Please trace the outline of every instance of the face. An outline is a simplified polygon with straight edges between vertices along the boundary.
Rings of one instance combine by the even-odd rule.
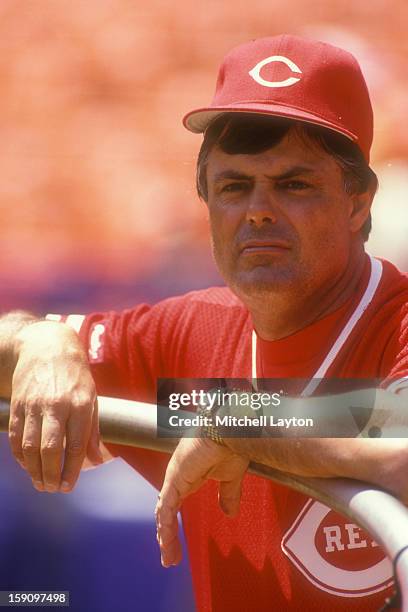
[[[208,203],[214,255],[218,266],[228,285],[244,300],[251,297],[280,293],[310,295],[336,282],[349,263],[353,245],[357,242],[362,250],[362,241],[359,231],[368,213],[367,206],[362,205],[360,196],[350,196],[344,191],[342,170],[332,157],[316,145],[304,141],[294,132],[289,132],[278,145],[262,153],[250,155],[242,154],[230,155],[215,147],[210,153],[207,167]]]

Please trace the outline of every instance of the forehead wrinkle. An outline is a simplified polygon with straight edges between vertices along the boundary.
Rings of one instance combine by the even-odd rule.
[[[249,180],[253,177],[241,171],[237,171],[232,169],[229,170],[225,170],[221,172],[215,174],[214,179],[214,183],[219,182],[226,179]]]
[[[282,180],[294,177],[294,176],[315,174],[315,169],[307,166],[296,165],[285,170],[287,171],[277,173],[272,175],[267,174],[263,175],[269,180]],[[241,180],[252,180],[254,176],[241,171],[228,169],[215,174],[214,179],[215,183],[230,179]]]
[[[295,165],[295,166],[289,168],[285,171],[272,175],[265,175],[268,179],[275,180],[282,180],[296,176],[301,175],[308,174],[308,175],[316,173],[316,169],[308,166]]]

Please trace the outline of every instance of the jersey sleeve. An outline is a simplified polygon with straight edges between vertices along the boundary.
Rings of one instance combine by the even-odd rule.
[[[161,350],[160,335],[158,331],[159,321],[150,307],[145,305],[141,305],[133,309],[120,312],[96,313],[86,316],[79,331],[79,335],[87,348],[89,361],[99,394],[104,395],[138,400],[148,402],[155,402],[156,378],[161,374]]]

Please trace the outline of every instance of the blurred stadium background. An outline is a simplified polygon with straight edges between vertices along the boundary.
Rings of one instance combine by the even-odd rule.
[[[374,228],[369,244],[370,252],[392,260],[403,269],[408,269],[408,213],[406,202],[408,187],[408,133],[406,126],[408,83],[406,77],[408,4],[403,0],[373,0],[369,3],[352,3],[345,0],[274,0],[186,2],[122,0],[0,0],[0,114],[1,146],[0,214],[2,231],[0,246],[0,309],[24,308],[37,312],[83,313],[98,309],[116,309],[221,282],[210,257],[205,209],[196,196],[194,186],[195,159],[201,140],[181,127],[183,113],[210,100],[219,63],[226,51],[245,40],[286,31],[332,42],[353,51],[361,63],[370,88],[376,119],[372,165],[379,176],[381,185],[374,208]],[[30,490],[29,481],[10,458],[6,441],[2,435],[0,483],[0,589],[70,589],[74,612],[119,610],[188,611],[193,609],[187,565],[170,571],[160,570],[152,517],[156,493],[120,462],[83,475],[76,492],[69,497],[42,495]]]

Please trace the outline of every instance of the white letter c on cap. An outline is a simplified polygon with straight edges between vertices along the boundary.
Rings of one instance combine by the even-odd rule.
[[[285,64],[290,68],[292,72],[302,74],[302,72],[298,66],[291,60],[283,56],[271,56],[259,62],[254,68],[249,71],[249,75],[257,82],[261,85],[268,87],[287,87],[293,85],[301,79],[298,77],[290,77],[285,80],[281,81],[269,81],[264,79],[260,76],[260,72],[263,67],[268,64],[274,62],[281,62]]]

